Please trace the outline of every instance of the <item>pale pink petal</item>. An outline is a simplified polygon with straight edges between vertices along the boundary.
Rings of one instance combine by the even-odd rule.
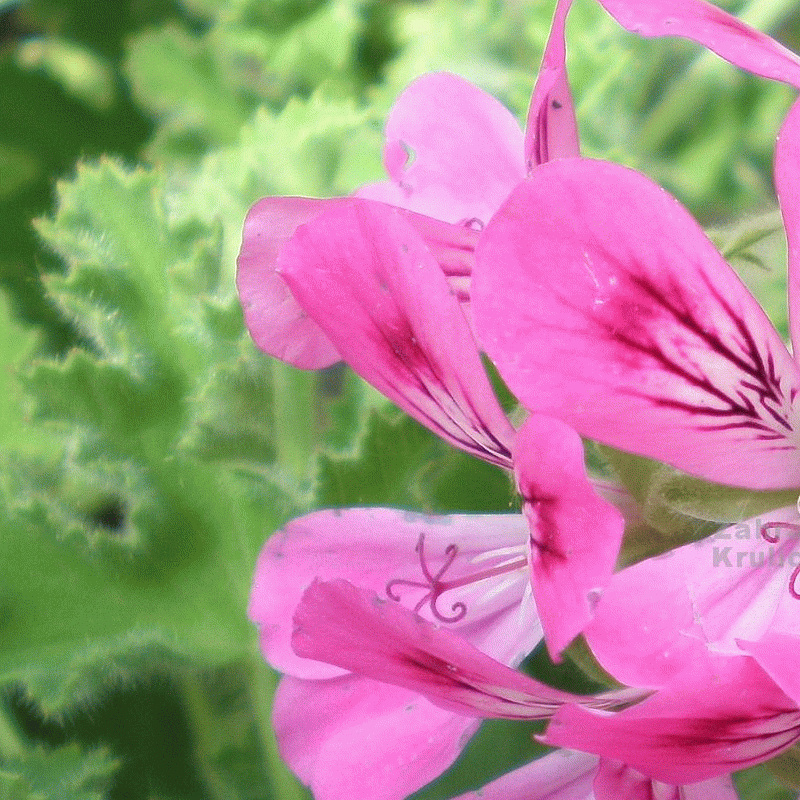
[[[453,800],[593,800],[592,786],[598,762],[597,757],[583,753],[560,750],[533,761],[500,777],[476,791],[460,795]],[[613,800],[623,800],[619,795]]]
[[[383,600],[373,593],[365,592],[344,581],[316,582],[305,592],[295,614],[294,648],[298,655],[332,663],[359,675],[417,691],[442,708],[469,716],[490,718],[535,719],[550,716],[557,707],[575,697],[542,684],[480,652],[455,632],[437,627],[394,602]]]
[[[356,201],[349,205],[332,208],[300,228],[279,254],[279,271],[301,307],[319,325],[352,368],[405,411],[450,443],[490,462],[508,467],[513,430],[493,394],[467,320],[433,255],[401,211],[376,203]]]
[[[756,642],[741,642],[741,647],[751,654],[765,671],[786,694],[800,707],[800,639],[797,635],[769,632]]]
[[[408,86],[393,106],[385,127],[384,165],[394,185],[369,185],[358,192],[358,196],[384,201],[452,223],[464,222],[485,223],[516,184],[524,177],[523,134],[514,116],[491,96],[456,75],[441,72],[423,75]]]
[[[238,260],[237,283],[247,327],[256,344],[265,352],[300,368],[317,369],[329,366],[340,359],[337,350],[313,319],[302,310],[276,269],[280,251],[299,226],[310,221],[325,209],[356,203],[352,198],[317,199],[298,197],[268,197],[255,204],[249,212],[244,225],[242,245]],[[411,212],[404,212],[404,216],[421,236],[447,277],[452,290],[463,305],[469,302],[469,286],[478,232],[469,227],[452,225]]]
[[[580,149],[574,105],[566,71],[565,22],[573,0],[558,0],[548,41],[544,51],[542,63],[533,92],[529,108],[525,136],[525,155],[528,171],[541,164],[553,159],[580,155]]]
[[[340,359],[337,350],[316,323],[305,314],[296,302],[284,281],[275,271],[278,256],[283,246],[294,234],[298,226],[314,218],[324,209],[344,201],[337,199],[327,200],[296,197],[268,197],[255,204],[248,213],[244,226],[242,244],[237,263],[237,284],[246,324],[253,339],[260,349],[297,367],[308,369],[317,369],[329,366]]]
[[[560,417],[586,437],[663,461],[712,481],[751,488],[786,488],[800,485],[799,419],[792,405],[800,386],[800,371],[762,309],[683,207],[647,177],[610,163],[568,158],[543,164],[516,190],[479,239],[472,289],[472,306],[477,336],[515,395],[527,408]]]
[[[518,488],[524,500],[524,512],[529,522],[531,533],[532,585],[550,654],[555,658],[591,620],[594,604],[612,575],[618,554],[625,521],[620,512],[596,493],[586,476],[582,441],[576,432],[560,421],[539,415],[532,415],[518,432],[514,448],[514,462]]]
[[[794,353],[796,358],[800,355],[800,102],[796,102],[788,114],[781,129],[776,146],[774,176],[775,185],[782,212],[786,233],[788,248],[788,291],[790,331]]]
[[[712,659],[701,659],[691,665],[669,685],[641,703],[618,713],[594,712],[574,705],[561,708],[553,718],[543,738],[547,744],[578,749],[623,762],[658,781],[679,785],[703,781],[757,764],[785,750],[800,738],[800,711],[751,658],[722,656]]]
[[[740,800],[730,776],[725,775],[700,782],[681,786],[666,784],[655,781],[622,763],[608,759],[601,759],[594,784],[594,800]]]
[[[357,508],[344,510],[318,511],[293,520],[269,538],[260,556],[250,597],[249,616],[259,625],[261,645],[265,658],[276,670],[305,678],[325,678],[343,673],[340,668],[297,656],[291,648],[292,618],[303,593],[317,577],[322,580],[345,579],[386,598],[388,591],[408,608],[420,607],[418,613],[431,621],[451,620],[445,625],[497,660],[516,667],[536,646],[543,636],[531,594],[528,561],[528,529],[522,514],[429,516],[386,509]],[[425,570],[439,579],[432,583],[425,578]]]
[[[789,575],[798,544],[797,534],[779,537],[779,542],[769,542],[760,533],[767,523],[796,523],[797,510],[788,508],[728,527],[700,542],[690,544],[631,566],[616,574],[604,592],[584,633],[591,649],[605,669],[624,684],[655,688],[666,684],[683,669],[709,652],[739,654],[738,639],[757,640],[768,630],[782,607],[793,614],[798,633],[797,602],[789,592]]]
[[[286,677],[281,680],[275,700],[274,725],[281,755],[304,784],[310,787],[316,800],[352,800],[357,797],[375,800],[403,800],[439,775],[453,763],[477,728],[478,720],[444,711],[411,691],[353,676],[323,681],[307,681]]]
[[[736,66],[760,76],[784,82],[800,88],[800,58],[765,34],[751,28],[736,18],[704,0],[599,0],[602,6],[625,28],[645,37],[678,36],[700,43]]]

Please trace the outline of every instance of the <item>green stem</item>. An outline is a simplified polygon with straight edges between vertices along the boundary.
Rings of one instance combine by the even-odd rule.
[[[216,730],[214,715],[210,707],[207,694],[196,672],[187,669],[180,675],[179,680],[183,699],[194,741],[195,764],[208,793],[209,800],[226,800],[231,797],[231,790],[220,777],[214,763],[217,753],[218,734]]]
[[[289,471],[293,478],[303,482],[308,479],[310,461],[313,456],[316,421],[315,396],[315,374],[301,371],[273,359],[271,360],[274,398],[274,419],[276,448],[279,465]]]
[[[678,79],[672,83],[661,102],[650,113],[639,134],[639,144],[646,143],[649,148],[656,149],[662,146],[680,124],[692,116],[701,104],[706,88],[708,78],[721,74],[728,68],[728,63],[709,50],[704,50]],[[790,12],[796,9],[796,0],[753,0],[737,15],[740,20],[756,29],[766,32],[773,30]]]
[[[265,665],[259,652],[253,656],[249,674],[248,689],[252,712],[258,731],[262,749],[264,762],[273,791],[271,796],[283,800],[308,800],[309,795],[287,768],[280,756],[272,724],[271,711],[274,695],[277,685],[277,675]]]

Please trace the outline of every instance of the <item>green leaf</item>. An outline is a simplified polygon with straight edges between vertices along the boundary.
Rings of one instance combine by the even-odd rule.
[[[0,773],[0,799],[5,800],[101,800],[106,796],[112,776],[119,764],[103,749],[85,751],[74,745],[53,749],[38,748],[27,750],[22,758],[9,759]]]
[[[210,154],[188,181],[186,175],[176,175],[176,211],[181,217],[196,218],[208,224],[219,220],[223,231],[222,263],[227,272],[223,275],[233,286],[233,270],[241,243],[242,224],[250,206],[260,198],[269,195],[327,196],[351,193],[362,181],[379,179],[383,176],[382,157],[382,111],[361,109],[351,100],[338,100],[319,90],[307,100],[293,98],[279,114],[262,107],[241,130],[237,144]]]
[[[0,445],[5,449],[13,447],[29,451],[37,448],[43,438],[40,433],[24,422],[24,401],[17,373],[22,363],[31,355],[39,338],[35,331],[20,324],[12,317],[6,297],[0,293],[0,366],[0,435]]]
[[[242,124],[255,107],[255,103],[227,85],[216,63],[207,38],[195,35],[175,25],[141,34],[131,41],[126,66],[127,75],[137,100],[161,121],[161,138],[195,138],[194,146],[202,148],[232,141]]]
[[[159,490],[152,502],[130,510],[141,527],[147,514],[152,516],[137,545],[127,547],[127,557],[113,541],[121,531],[96,525],[92,537],[79,535],[75,520],[65,529],[65,513],[42,495],[34,496],[16,512],[6,504],[0,535],[0,683],[19,679],[49,714],[89,701],[110,684],[127,681],[143,668],[187,658],[204,665],[228,663],[249,653],[255,635],[245,616],[252,567],[265,535],[278,527],[292,511],[285,498],[262,482],[246,482],[192,464],[175,462],[151,489]]]
[[[669,481],[675,474],[675,469],[649,459],[595,443],[595,449],[600,459],[622,486],[629,491],[636,505],[633,516],[627,523],[619,560],[621,565],[627,565],[659,554],[687,543],[701,539],[717,530],[720,525],[681,511],[665,499],[660,488],[665,481]]]
[[[413,508],[425,512],[433,511],[423,484],[426,473],[432,463],[444,455],[446,445],[409,417],[393,410],[384,413],[372,412],[363,437],[353,454],[339,456],[321,455],[315,490],[316,506],[392,506]]]
[[[28,40],[20,45],[16,53],[17,62],[23,69],[39,69],[49,75],[68,92],[89,106],[99,111],[107,110],[114,104],[116,97],[115,75],[109,63],[90,50],[75,43],[54,37],[42,37]]]

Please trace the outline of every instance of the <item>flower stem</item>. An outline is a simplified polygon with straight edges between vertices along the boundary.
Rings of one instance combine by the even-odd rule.
[[[272,376],[274,399],[274,432],[278,463],[290,473],[293,478],[302,481],[308,478],[310,461],[314,448],[316,411],[315,406],[315,374],[302,371],[272,359]]]
[[[254,654],[249,671],[248,690],[252,712],[258,731],[262,749],[264,762],[273,791],[271,796],[283,800],[308,800],[309,795],[289,771],[279,755],[270,713],[277,682],[277,675],[266,666],[259,654]]]

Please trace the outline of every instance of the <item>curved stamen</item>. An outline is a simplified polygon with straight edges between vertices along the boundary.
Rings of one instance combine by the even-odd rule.
[[[455,601],[450,608],[451,614],[442,611],[438,606],[441,596],[447,591],[510,572],[527,566],[527,558],[521,557],[488,569],[476,572],[454,580],[447,581],[442,578],[450,568],[459,552],[457,544],[451,543],[445,549],[445,562],[434,575],[427,564],[424,547],[425,533],[420,533],[415,550],[419,555],[421,569],[426,582],[404,579],[393,579],[386,584],[385,590],[388,597],[395,602],[402,600],[396,589],[400,586],[428,590],[413,609],[416,614],[427,604],[434,618],[441,622],[452,623],[461,621],[467,615],[467,605],[462,601]]]
[[[760,535],[768,542],[776,545],[779,541],[779,536],[767,533],[768,530],[788,530],[800,535],[800,524],[781,522],[770,522],[761,526],[760,531]],[[798,578],[800,578],[800,565],[798,565],[792,573],[789,579],[789,592],[793,598],[800,600],[800,590],[798,590]],[[798,503],[800,507],[800,499]]]
[[[790,578],[789,583],[789,589],[790,593],[794,599],[800,600],[800,590],[798,590],[798,579],[800,576],[800,564],[794,570]]]
[[[788,530],[800,534],[800,524],[781,522],[772,522],[763,524],[760,528],[760,535],[768,542],[772,544],[777,544],[779,541],[779,536],[768,534],[767,531],[772,529],[779,530]]]

